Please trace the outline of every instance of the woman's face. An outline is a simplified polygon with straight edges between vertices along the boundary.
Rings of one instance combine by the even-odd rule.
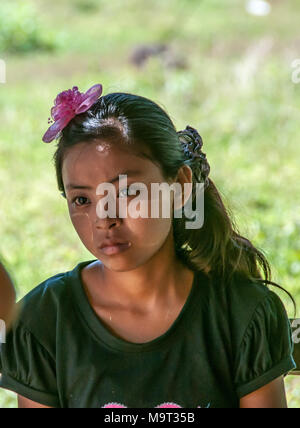
[[[62,171],[64,186],[71,220],[81,240],[87,249],[108,268],[116,271],[129,270],[141,265],[154,256],[172,234],[173,193],[171,191],[170,208],[167,218],[163,218],[160,209],[158,218],[151,218],[151,183],[161,183],[165,181],[160,168],[149,159],[138,156],[127,146],[116,145],[97,140],[91,143],[81,143],[69,149],[65,154]],[[137,208],[147,218],[134,218],[129,214],[124,218],[119,218],[119,199],[128,206],[133,199],[140,195],[138,191],[134,196],[126,191],[129,185],[138,182],[143,183],[147,189],[147,197],[143,204],[137,204]],[[99,218],[100,200],[107,196],[107,192],[101,195],[96,192],[98,186],[103,183],[108,183],[117,176],[117,180],[112,183],[115,189],[116,214],[110,218]],[[121,253],[109,255],[104,253],[100,248],[105,239],[115,239],[131,243],[130,247]],[[119,174],[127,175],[127,186],[124,179],[119,180]],[[108,204],[103,208],[108,209]]]

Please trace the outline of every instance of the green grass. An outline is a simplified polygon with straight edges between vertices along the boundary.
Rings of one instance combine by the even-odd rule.
[[[266,254],[273,269],[273,279],[291,292],[300,306],[300,216],[298,123],[300,119],[300,86],[291,82],[291,62],[300,56],[298,32],[300,5],[297,0],[274,0],[272,14],[264,19],[245,14],[242,1],[192,0],[170,0],[146,2],[136,0],[120,1],[59,1],[50,3],[43,0],[35,0],[39,20],[55,38],[56,52],[39,51],[23,54],[0,53],[7,65],[7,83],[0,86],[1,131],[0,136],[1,236],[0,251],[16,283],[19,299],[49,276],[72,268],[81,260],[93,258],[80,242],[68,217],[66,203],[57,190],[52,162],[55,146],[43,144],[41,138],[48,126],[47,119],[56,94],[75,85],[82,91],[99,82],[103,84],[104,93],[118,91],[135,93],[151,98],[167,110],[179,131],[188,124],[197,128],[204,139],[204,149],[211,166],[211,177],[232,209],[241,232]],[[167,68],[161,58],[154,57],[140,70],[128,62],[132,48],[141,43],[167,43],[177,57],[185,59],[187,69]],[[288,377],[286,381],[289,407],[300,407],[300,378]],[[13,394],[2,391],[0,395],[0,407],[16,407],[16,402]],[[290,317],[293,308],[284,294],[278,293],[286,304]]]

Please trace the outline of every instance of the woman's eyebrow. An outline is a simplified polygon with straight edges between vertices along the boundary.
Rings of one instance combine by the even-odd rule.
[[[85,189],[92,190],[93,188],[89,186],[79,185],[73,184],[71,183],[67,185],[66,188],[67,190],[74,189]]]
[[[120,172],[117,176],[107,182],[109,183],[113,183],[119,179],[119,175],[123,175],[132,176],[137,175],[142,171],[138,170],[132,170],[128,169],[123,172]],[[66,189],[83,189],[92,190],[93,188],[89,186],[73,184],[74,183],[71,183],[66,186]]]

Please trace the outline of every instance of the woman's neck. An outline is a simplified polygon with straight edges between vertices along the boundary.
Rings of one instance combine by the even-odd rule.
[[[194,272],[183,264],[178,258],[174,249],[174,245],[171,238],[170,242],[166,242],[159,252],[146,263],[133,269],[126,271],[114,271],[109,269],[99,260],[86,268],[88,279],[87,292],[95,304],[104,302],[108,305],[112,305],[117,302],[125,308],[144,308],[145,311],[150,311],[162,302],[180,300],[188,295],[192,285],[194,276]]]

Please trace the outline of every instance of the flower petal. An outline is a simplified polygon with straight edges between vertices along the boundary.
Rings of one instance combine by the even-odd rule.
[[[102,93],[102,85],[100,84],[96,84],[87,91],[84,95],[84,101],[76,108],[75,113],[78,114],[82,113],[88,110],[96,101],[101,95]]]
[[[45,143],[48,143],[52,141],[57,135],[70,121],[74,116],[65,116],[57,121],[47,130],[42,139]]]
[[[96,84],[90,88],[85,94],[85,96],[89,97],[94,94],[98,94],[97,96],[99,97],[102,93],[103,88],[101,84]]]

